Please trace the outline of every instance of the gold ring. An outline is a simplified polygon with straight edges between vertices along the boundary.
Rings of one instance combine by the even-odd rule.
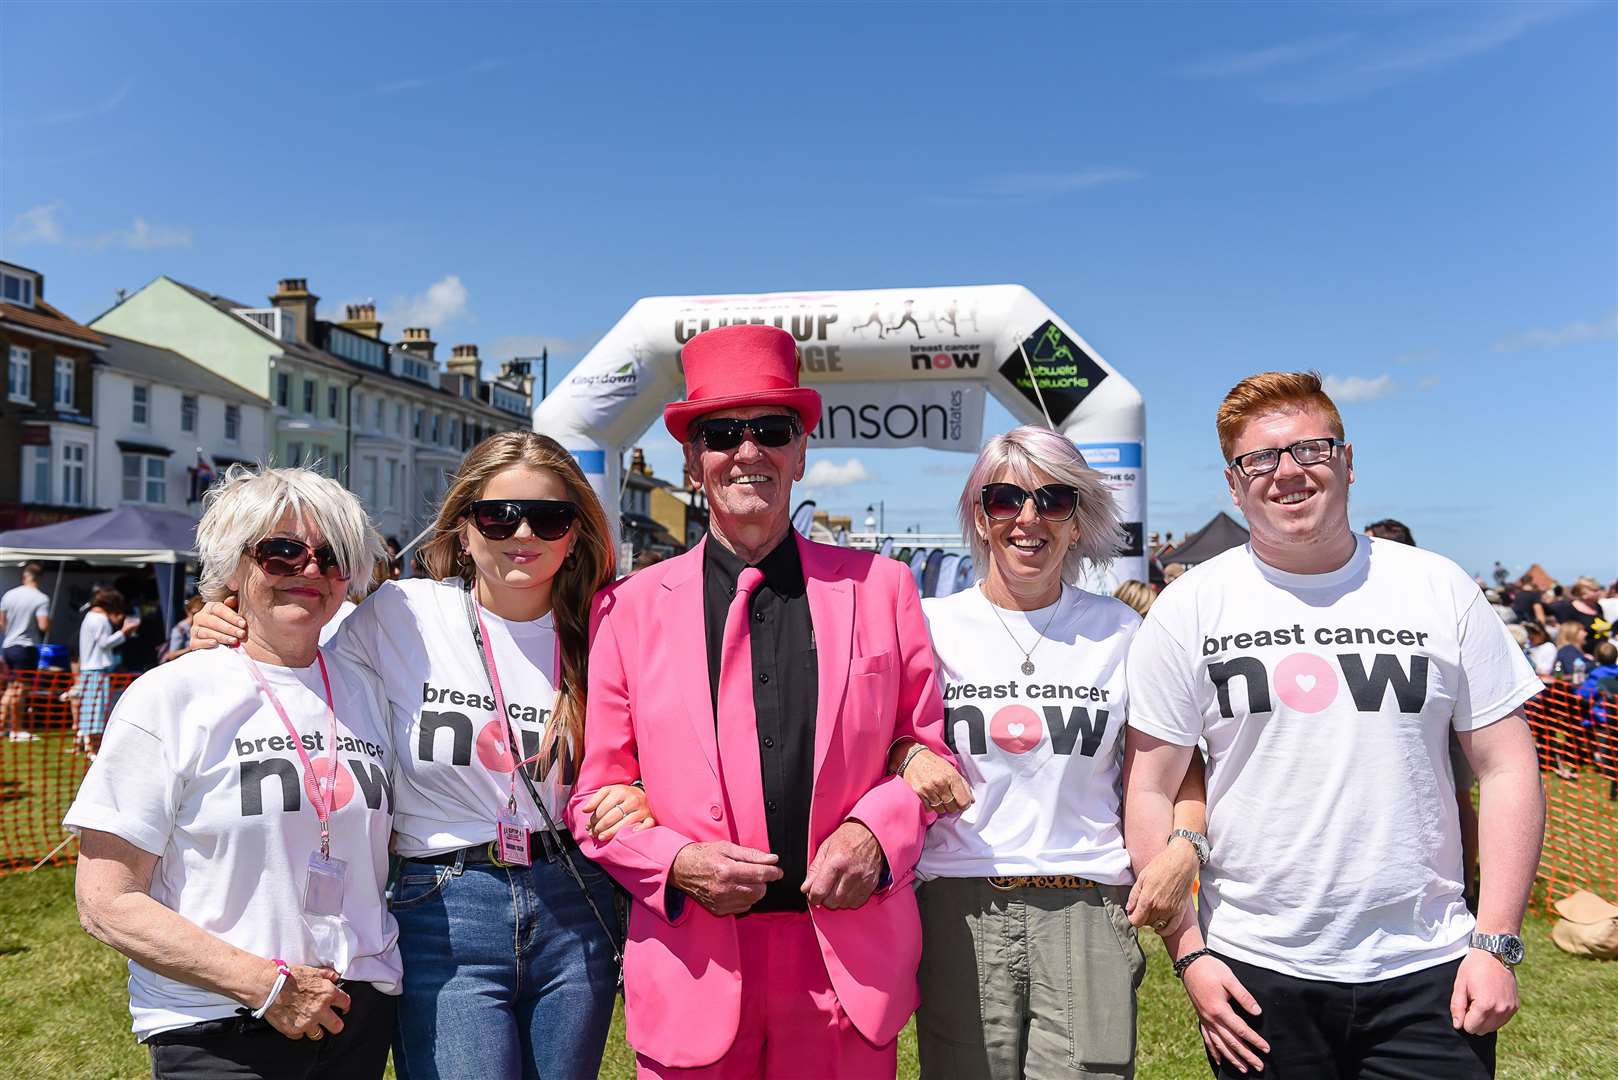
[[[317,1040],[323,1037],[324,1033],[324,1029],[318,1028],[307,1037],[312,1040]]]

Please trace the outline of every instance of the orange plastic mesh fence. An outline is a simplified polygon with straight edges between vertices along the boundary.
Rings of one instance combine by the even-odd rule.
[[[1547,800],[1546,836],[1536,882],[1535,904],[1548,910],[1552,903],[1581,888],[1610,899],[1618,898],[1618,697],[1597,694],[1593,699],[1577,696],[1573,684],[1549,679],[1545,691],[1530,702],[1527,711],[1536,743]]]
[[[33,867],[69,838],[60,824],[90,763],[75,739],[84,691],[71,673],[56,670],[17,671],[0,696],[0,813],[0,874]],[[132,674],[116,673],[106,677],[111,683],[112,701],[135,678]],[[70,861],[76,854],[76,840],[55,851],[51,861]]]
[[[1540,757],[1548,808],[1545,845],[1536,885],[1536,903],[1545,906],[1581,887],[1609,898],[1618,898],[1618,702],[1582,699],[1569,684],[1552,680],[1527,709]],[[49,855],[54,863],[76,857],[76,841],[56,850],[68,837],[60,823],[89,765],[86,756],[75,747],[80,697],[71,694],[75,678],[64,671],[22,672],[8,688],[18,699],[21,712],[16,728],[32,738],[0,738],[0,874],[31,868]],[[114,698],[134,677],[125,673],[111,675]]]

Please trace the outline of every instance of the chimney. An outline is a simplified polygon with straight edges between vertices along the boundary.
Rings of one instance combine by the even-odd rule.
[[[446,364],[446,368],[450,373],[470,376],[475,385],[481,376],[481,364],[478,352],[478,346],[474,344],[461,344],[453,346],[452,357]]]
[[[288,278],[279,280],[276,293],[268,298],[275,308],[288,312],[293,320],[296,339],[300,342],[309,343],[318,297],[308,291],[306,279]]]
[[[373,339],[380,339],[382,323],[376,319],[374,302],[368,301],[360,304],[351,304],[346,306],[346,318],[340,323],[344,328]]]
[[[431,365],[435,364],[436,343],[430,339],[430,329],[421,327],[403,329],[403,340],[398,343],[399,347],[421,359]]]

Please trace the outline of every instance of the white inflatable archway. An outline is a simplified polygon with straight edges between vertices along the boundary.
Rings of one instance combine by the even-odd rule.
[[[639,301],[533,411],[534,428],[552,436],[574,453],[616,523],[625,451],[660,417],[665,404],[684,396],[678,351],[691,337],[710,328],[740,323],[769,324],[787,329],[798,340],[802,382],[819,390],[826,401],[821,424],[811,435],[811,447],[920,446],[974,453],[981,447],[984,397],[990,392],[1021,422],[1053,425],[1113,482],[1131,543],[1111,576],[1146,580],[1144,492],[1145,416],[1141,394],[1061,319],[1022,285],[648,298]]]

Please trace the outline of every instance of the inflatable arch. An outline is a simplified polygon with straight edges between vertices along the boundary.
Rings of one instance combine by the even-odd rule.
[[[637,302],[533,411],[534,428],[554,437],[574,453],[617,525],[624,453],[660,417],[664,405],[684,395],[678,352],[696,333],[737,323],[770,324],[790,331],[799,343],[801,380],[821,392],[825,402],[821,423],[811,435],[811,448],[916,446],[976,453],[981,446],[985,395],[991,393],[1021,422],[1050,425],[1076,443],[1091,465],[1107,474],[1117,493],[1130,544],[1109,577],[1146,580],[1144,492],[1145,417],[1141,394],[1065,322],[1022,285],[645,298]]]

